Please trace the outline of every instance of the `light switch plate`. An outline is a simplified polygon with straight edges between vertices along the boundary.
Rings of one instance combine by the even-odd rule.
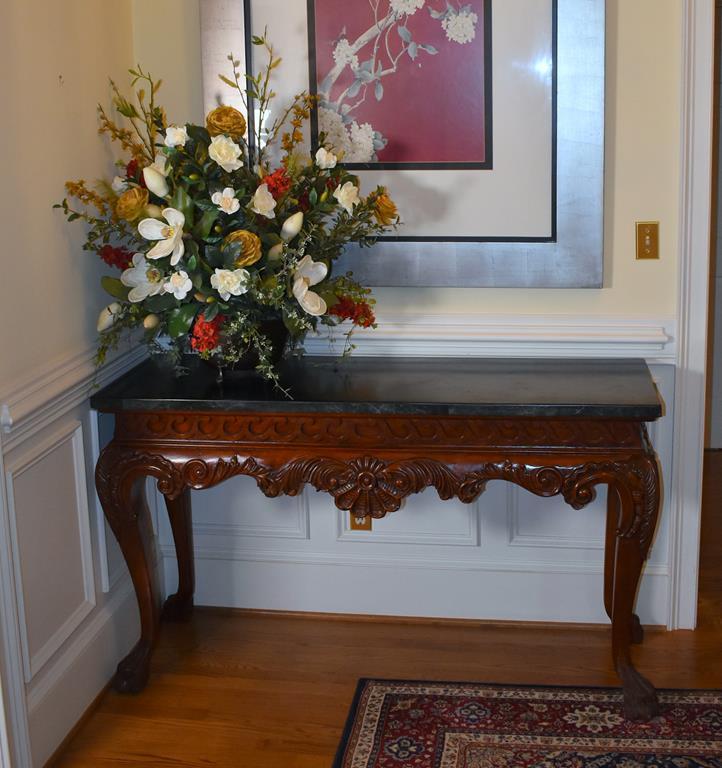
[[[640,260],[659,259],[659,221],[643,221],[641,222],[636,222],[636,259]]]

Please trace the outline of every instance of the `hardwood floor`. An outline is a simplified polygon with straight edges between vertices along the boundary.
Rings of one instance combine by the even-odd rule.
[[[610,661],[609,630],[604,627],[579,627],[386,620],[355,620],[197,609],[191,624],[164,626],[154,659],[150,686],[139,696],[121,696],[109,691],[53,765],[59,768],[101,768],[186,766],[201,768],[329,768],[359,676],[452,680],[476,680],[505,683],[617,685]],[[698,630],[671,632],[648,629],[643,646],[635,648],[637,667],[660,687],[722,687],[722,453],[714,452],[706,457]]]

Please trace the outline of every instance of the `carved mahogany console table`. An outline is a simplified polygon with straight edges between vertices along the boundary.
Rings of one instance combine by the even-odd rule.
[[[660,497],[658,464],[643,424],[662,415],[659,399],[645,362],[635,360],[418,359],[357,357],[342,361],[321,357],[286,362],[282,379],[295,398],[291,401],[254,376],[219,385],[210,367],[191,363],[189,374],[179,379],[149,360],[91,398],[93,408],[115,414],[115,435],[97,461],[96,484],[104,512],[119,542],[133,579],[141,616],[141,639],[117,668],[115,689],[134,693],[145,686],[160,618],[183,618],[192,611],[194,583],[190,490],[210,487],[234,475],[251,476],[265,496],[296,495],[307,485],[331,494],[338,508],[378,518],[398,510],[406,496],[434,486],[441,499],[475,500],[490,480],[504,478],[540,496],[560,495],[577,510],[592,501],[598,484],[609,485],[605,557],[604,604],[612,624],[612,658],[624,688],[625,711],[630,718],[649,718],[658,711],[655,689],[633,666],[629,645],[642,640],[642,630],[633,609],[640,577],[656,525]],[[166,501],[178,557],[179,589],[161,606],[152,564],[152,534],[143,489],[146,476],[154,477]]]

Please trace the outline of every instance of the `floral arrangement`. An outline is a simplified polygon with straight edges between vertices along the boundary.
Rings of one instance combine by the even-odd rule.
[[[101,284],[115,300],[101,311],[98,324],[100,339],[96,361],[100,365],[126,329],[142,328],[151,350],[170,355],[179,368],[183,354],[192,351],[222,368],[250,359],[261,374],[278,383],[276,364],[287,336],[295,343],[320,322],[331,326],[349,320],[352,326],[376,327],[370,290],[358,284],[351,274],[332,275],[333,264],[348,243],[368,246],[399,222],[396,206],[382,186],[362,198],[358,179],[342,167],[343,154],[320,135],[318,149],[313,157],[303,151],[304,127],[314,106],[313,97],[301,92],[268,128],[247,140],[244,114],[230,106],[219,106],[207,115],[205,125],[169,125],[156,97],[161,84],[139,67],[130,71],[135,99],[127,99],[111,80],[114,108],[126,120],[119,125],[99,106],[100,133],[108,135],[126,154],[113,181],[89,185],[84,180],[66,183],[67,196],[59,205],[69,221],[80,220],[88,226],[84,249],[94,252],[109,266],[121,270],[119,277],[104,276]],[[252,41],[267,52],[267,64],[259,74],[242,77],[231,55],[232,77],[220,78],[239,92],[247,109],[251,99],[265,116],[272,100],[271,74],[281,62],[264,35]],[[275,170],[269,158],[274,150],[280,159]]]

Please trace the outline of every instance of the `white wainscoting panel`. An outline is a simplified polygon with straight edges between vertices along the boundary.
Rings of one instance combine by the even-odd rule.
[[[73,422],[9,465],[6,470],[12,543],[26,683],[32,679],[92,611],[96,603],[87,499],[82,430],[80,422]]]
[[[93,489],[91,495],[91,502],[95,517],[99,568],[102,592],[108,593],[128,571],[120,548],[107,522],[93,482]],[[102,449],[113,437],[114,419],[112,415],[91,411],[89,421],[89,441],[93,467],[95,466]],[[149,501],[154,499],[154,495],[149,495]]]

